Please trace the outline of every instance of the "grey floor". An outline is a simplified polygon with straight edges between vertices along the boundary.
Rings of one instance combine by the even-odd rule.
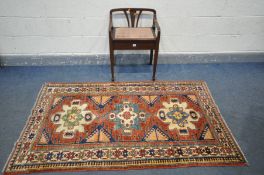
[[[245,167],[202,167],[169,169],[138,170],[124,171],[108,171],[86,172],[80,172],[75,174],[115,175],[124,174],[128,175],[149,174],[155,175],[160,174],[164,174],[168,175],[177,174],[185,175],[190,174],[236,174],[264,174],[264,90],[264,63],[235,63],[231,64],[196,64],[174,65],[158,65],[157,80],[204,80],[206,81],[223,116],[246,156],[249,162],[249,166]],[[110,80],[109,65],[101,65],[99,66],[70,66],[36,67],[5,67],[0,69],[0,163],[0,167],[3,167],[6,160],[11,151],[14,143],[18,138],[20,133],[33,106],[39,90],[44,82],[81,82],[104,81],[106,82]],[[151,78],[151,67],[147,65],[137,65],[135,66],[118,66],[116,69],[117,81],[134,81],[147,80]],[[74,174],[72,173],[60,173],[63,174]]]

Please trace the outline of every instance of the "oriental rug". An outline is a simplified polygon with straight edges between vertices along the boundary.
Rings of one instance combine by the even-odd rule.
[[[167,168],[201,166],[241,166],[246,165],[246,160],[223,119],[213,99],[205,82],[201,81],[158,81],[152,82],[94,83],[47,83],[43,86],[27,123],[10,156],[4,169],[4,174],[14,174],[53,171],[75,171],[145,169],[150,168]]]

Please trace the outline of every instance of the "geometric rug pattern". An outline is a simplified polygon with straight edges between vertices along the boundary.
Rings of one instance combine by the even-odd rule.
[[[246,160],[223,119],[204,81],[157,81],[155,82],[131,82],[109,83],[47,83],[43,86],[27,123],[10,156],[4,169],[4,174],[14,174],[38,172],[63,171],[115,170],[158,168],[169,168],[199,166],[241,166],[246,165]]]

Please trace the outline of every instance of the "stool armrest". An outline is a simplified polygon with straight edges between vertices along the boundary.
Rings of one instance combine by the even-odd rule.
[[[113,37],[112,34],[113,24],[112,20],[112,16],[110,13],[109,26],[108,28],[109,32],[109,38],[110,36],[112,40]]]
[[[153,18],[154,22],[153,20],[154,24],[155,28],[156,27],[158,31],[160,31],[160,27],[158,22],[157,19],[156,15],[154,15],[154,20]]]
[[[153,28],[155,29],[156,27],[158,34],[157,32],[157,37],[160,37],[160,34],[161,30],[159,24],[157,20],[156,14],[154,14],[153,21]]]

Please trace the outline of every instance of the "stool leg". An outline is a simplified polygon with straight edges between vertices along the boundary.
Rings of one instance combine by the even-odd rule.
[[[153,49],[151,49],[150,52],[150,63],[148,64],[152,65],[153,55]]]
[[[114,83],[114,52],[111,48],[110,51],[110,55],[111,69],[112,80]]]
[[[158,56],[158,52],[159,52],[157,48],[155,51],[154,58],[153,71],[153,73],[152,80],[155,81],[155,77],[157,64]]]

